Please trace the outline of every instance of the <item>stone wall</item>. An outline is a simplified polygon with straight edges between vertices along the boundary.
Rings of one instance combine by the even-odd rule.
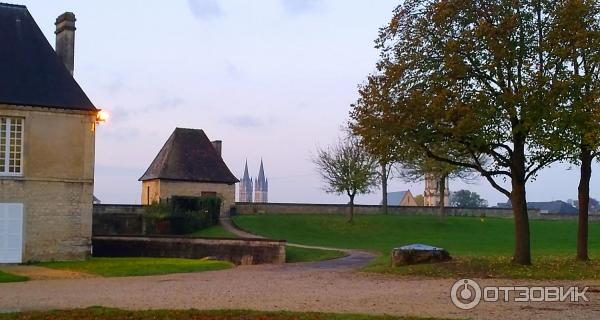
[[[93,210],[93,235],[144,235],[146,226],[144,217],[145,211],[144,207],[140,205],[94,205]]]
[[[348,206],[344,204],[312,204],[290,203],[236,203],[234,213],[243,215],[248,214],[348,214]],[[512,218],[512,210],[503,208],[468,208],[446,207],[446,214],[449,216],[469,216],[480,217],[482,216],[491,217]],[[436,207],[408,206],[389,206],[388,209],[389,214],[408,215],[437,215],[440,209]],[[360,214],[376,214],[381,213],[381,206],[377,205],[355,205],[355,213]],[[529,216],[534,219],[544,218],[539,211],[529,209]]]
[[[158,201],[160,199],[166,199],[175,196],[185,196],[200,197],[203,192],[214,192],[222,198],[221,214],[228,213],[235,204],[235,184],[230,185],[222,183],[210,183],[190,182],[180,181],[158,180],[149,180],[142,183],[142,204],[151,204]]]
[[[15,180],[8,180],[0,179],[1,202],[12,203],[20,203],[24,204],[23,229],[23,262],[32,261],[83,259],[90,254],[92,228],[92,183],[74,183],[39,181]]]
[[[0,203],[20,203],[24,205],[23,220],[23,262],[32,261],[82,259],[89,255],[91,243],[95,139],[95,112],[75,111],[22,106],[13,106],[0,104],[0,115],[24,118],[23,138],[23,174],[19,176],[0,176]]]
[[[231,261],[237,265],[244,264],[285,264],[285,241],[258,239],[221,239],[170,237],[166,236],[152,237],[128,237],[118,236],[108,237],[93,237],[93,256],[98,257],[164,257],[197,259],[207,257],[213,257],[217,259]]]

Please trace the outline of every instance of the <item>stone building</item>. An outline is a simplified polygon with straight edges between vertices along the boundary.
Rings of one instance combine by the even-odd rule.
[[[221,213],[226,213],[235,203],[235,184],[239,181],[231,172],[221,157],[222,142],[218,140],[211,142],[202,129],[192,129],[176,128],[157,155],[139,181],[142,181],[142,197],[141,202],[144,206],[165,200],[173,196],[200,196],[215,195],[221,197],[223,201]]]
[[[34,260],[49,260],[84,259],[90,252],[91,241],[95,138],[96,122],[98,111],[72,76],[73,72],[75,17],[72,13],[65,13],[56,19],[56,53],[25,6],[0,3],[0,224],[0,263],[18,263]]]
[[[265,175],[263,162],[261,158],[261,161],[258,178],[255,180],[254,185],[255,191],[254,198],[254,202],[261,203],[268,203],[268,180]]]
[[[387,204],[391,206],[416,206],[418,205],[410,190],[394,192],[387,193]]]
[[[439,206],[440,202],[440,198],[441,192],[440,187],[439,178],[433,175],[427,175],[425,178],[424,203],[424,206]],[[444,194],[444,206],[450,206],[449,191],[449,180],[447,177],[446,180]]]

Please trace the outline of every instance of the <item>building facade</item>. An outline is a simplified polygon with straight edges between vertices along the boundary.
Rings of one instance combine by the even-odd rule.
[[[222,147],[222,142],[218,140],[211,142],[202,129],[194,129],[176,128],[143,175],[139,180],[142,184],[142,205],[149,205],[167,200],[173,196],[190,196],[195,197],[216,195],[222,199],[221,214],[226,214],[235,205],[235,184],[239,181],[231,172],[221,157]]]
[[[439,206],[440,202],[440,198],[441,193],[440,186],[440,178],[434,175],[427,175],[425,179],[424,202],[424,206]],[[450,196],[449,187],[449,180],[447,177],[446,180],[444,194],[444,205],[449,207],[450,203],[449,194]]]
[[[73,69],[75,17],[72,13],[65,13],[56,20],[57,52],[49,44],[25,6],[0,4],[0,41],[7,50],[0,50],[0,107],[0,263],[19,263],[31,261],[83,259],[90,254],[92,227],[92,212],[94,173],[95,132],[98,111],[72,77]]]

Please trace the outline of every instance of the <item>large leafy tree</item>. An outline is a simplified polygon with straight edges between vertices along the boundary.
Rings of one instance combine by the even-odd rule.
[[[553,127],[560,128],[548,140],[549,146],[569,161],[580,166],[580,179],[578,187],[578,199],[579,215],[577,245],[577,260],[588,260],[588,226],[590,182],[592,171],[592,161],[599,156],[600,148],[600,7],[597,0],[564,0],[556,2],[555,9],[550,15],[548,48],[550,52],[548,63],[553,65],[556,71],[551,93],[558,98],[553,119]]]
[[[325,190],[326,192],[338,194],[346,194],[349,198],[349,222],[352,222],[354,218],[354,200],[356,195],[370,192],[371,188],[376,185],[378,180],[377,161],[372,155],[360,145],[356,137],[351,135],[342,138],[335,144],[325,148],[318,149],[313,161],[316,166],[318,171],[326,185]]]
[[[380,71],[393,97],[393,107],[388,116],[395,126],[389,133],[401,139],[413,139],[430,158],[477,171],[496,189],[512,201],[515,224],[515,248],[513,261],[522,264],[531,264],[529,223],[526,199],[526,182],[534,178],[541,169],[560,158],[555,152],[548,152],[546,145],[537,141],[546,135],[540,129],[548,126],[546,118],[553,106],[552,83],[557,68],[547,61],[551,54],[547,49],[552,12],[557,1],[541,0],[522,1],[508,0],[407,0],[396,9],[391,22],[381,30],[377,44],[381,51]],[[481,159],[489,159],[485,164]]]

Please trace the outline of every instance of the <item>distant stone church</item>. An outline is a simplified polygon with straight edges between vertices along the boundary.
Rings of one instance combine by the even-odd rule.
[[[261,158],[261,160],[258,177],[253,181],[249,174],[247,160],[246,162],[243,176],[240,180],[239,189],[239,202],[245,202],[268,203],[268,180],[265,175],[263,162]]]

